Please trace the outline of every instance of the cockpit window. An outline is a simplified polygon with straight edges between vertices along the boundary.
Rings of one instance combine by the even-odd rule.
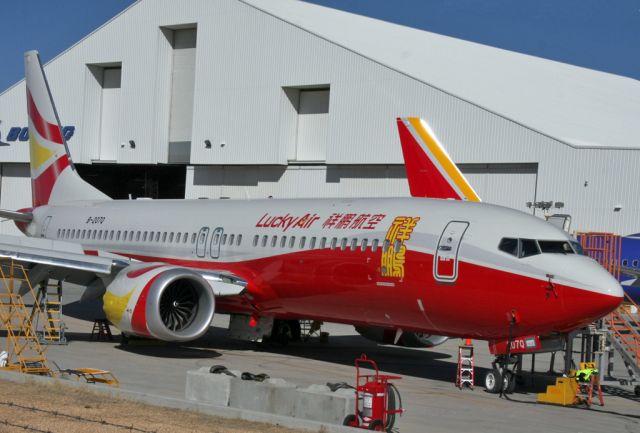
[[[551,253],[570,254],[575,253],[568,241],[547,241],[539,240],[538,243],[543,254],[544,253]]]
[[[538,248],[537,242],[532,239],[520,239],[520,250],[519,257],[522,258],[529,257],[535,255],[540,254],[540,250]]]
[[[500,250],[517,257],[518,255],[518,239],[514,238],[503,238],[500,242],[498,247],[499,249]]]
[[[571,241],[571,244],[576,254],[583,255],[585,255],[584,250],[581,244],[575,241]]]

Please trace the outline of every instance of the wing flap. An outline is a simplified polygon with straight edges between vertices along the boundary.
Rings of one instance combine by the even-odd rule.
[[[84,272],[107,275],[111,274],[113,267],[122,265],[109,258],[85,255],[80,245],[64,242],[45,239],[33,238],[5,235],[0,235],[0,258],[9,258],[23,263],[38,264]]]

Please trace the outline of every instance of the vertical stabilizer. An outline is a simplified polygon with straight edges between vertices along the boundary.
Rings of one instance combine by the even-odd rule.
[[[27,51],[25,55],[26,94],[28,111],[29,125],[30,160],[32,187],[32,203],[34,207],[67,201],[84,200],[109,200],[107,196],[80,178],[72,162],[46,78],[37,51]]]
[[[440,143],[425,121],[416,117],[398,118],[397,122],[402,149],[411,195],[415,197],[422,197],[473,201],[480,202],[480,198]]]

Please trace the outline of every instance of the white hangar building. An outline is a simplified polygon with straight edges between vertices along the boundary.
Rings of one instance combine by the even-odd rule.
[[[561,212],[573,215],[573,229],[631,233],[640,231],[640,175],[640,81],[498,49],[293,0],[140,0],[49,62],[45,67],[72,154],[81,174],[113,196],[211,198],[398,196],[409,195],[395,120],[396,116],[424,117],[484,200],[530,212],[525,203],[541,201],[564,202]],[[30,205],[25,86],[23,80],[0,93],[0,207],[14,209]],[[2,233],[16,232],[11,222],[0,225]]]

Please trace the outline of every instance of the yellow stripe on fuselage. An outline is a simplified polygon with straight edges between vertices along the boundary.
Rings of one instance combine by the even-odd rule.
[[[479,197],[450,158],[439,144],[430,134],[424,126],[421,119],[416,117],[410,117],[408,120],[420,136],[422,140],[437,159],[440,165],[449,176],[451,180],[464,195],[467,200],[479,202],[481,201]]]

